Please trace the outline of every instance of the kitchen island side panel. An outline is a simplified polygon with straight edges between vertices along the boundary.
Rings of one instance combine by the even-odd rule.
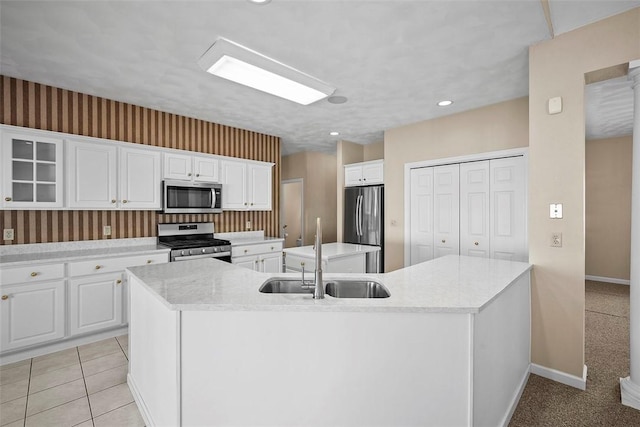
[[[530,332],[531,328],[530,291],[530,273],[528,270],[474,316],[473,335],[473,426],[507,425],[516,407],[528,379],[530,366]]]
[[[420,313],[201,311],[184,311],[182,315],[182,425],[251,425],[306,426],[333,425],[353,426],[370,425],[424,425],[455,426],[468,425],[470,418],[470,314],[438,313]]]
[[[129,371],[127,380],[128,384],[147,426],[180,426],[180,420],[180,312],[170,310],[136,278],[129,275],[131,306],[129,329]]]

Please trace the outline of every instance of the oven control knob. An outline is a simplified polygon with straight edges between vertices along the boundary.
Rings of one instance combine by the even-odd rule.
[[[214,247],[213,250],[213,252],[218,252],[218,248],[216,247]]]
[[[206,249],[202,249],[201,251],[202,253],[206,253]]]

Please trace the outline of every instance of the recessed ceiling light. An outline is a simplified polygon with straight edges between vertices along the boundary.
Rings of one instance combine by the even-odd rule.
[[[340,133],[336,131],[333,131],[331,132],[330,133],[331,136],[336,136],[340,135]]]
[[[252,50],[223,38],[219,38],[198,61],[201,68],[212,74],[261,91],[272,94],[303,105],[308,105],[332,94],[336,89],[325,83],[295,69]]]
[[[343,96],[333,95],[334,96],[329,96],[327,99],[328,102],[334,104],[342,104],[347,102],[347,98]]]
[[[251,3],[263,5],[268,3],[272,0],[247,0],[250,1]]]
[[[449,106],[453,104],[453,101],[449,100],[444,100],[439,102],[438,101],[437,105],[442,107],[447,106]]]

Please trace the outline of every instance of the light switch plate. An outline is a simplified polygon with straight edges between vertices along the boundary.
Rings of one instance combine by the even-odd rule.
[[[10,241],[14,240],[14,229],[4,229],[3,232],[3,240],[8,241]]]
[[[559,204],[550,204],[550,212],[549,217],[552,219],[562,219],[563,217],[563,208],[561,203],[557,203]]]
[[[562,247],[562,233],[558,232],[553,232],[551,235],[551,247]]]
[[[103,226],[103,235],[106,236],[110,236],[111,234],[111,226],[109,225],[105,225],[107,226]]]
[[[553,97],[555,98],[550,98],[548,101],[548,114],[552,115],[554,114],[558,114],[562,112],[562,98],[560,97]]]

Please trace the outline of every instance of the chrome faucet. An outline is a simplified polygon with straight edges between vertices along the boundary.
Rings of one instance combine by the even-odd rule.
[[[324,299],[324,289],[322,273],[322,237],[321,224],[321,220],[318,216],[317,220],[317,224],[315,244],[315,282],[315,286],[313,298],[316,299]]]

